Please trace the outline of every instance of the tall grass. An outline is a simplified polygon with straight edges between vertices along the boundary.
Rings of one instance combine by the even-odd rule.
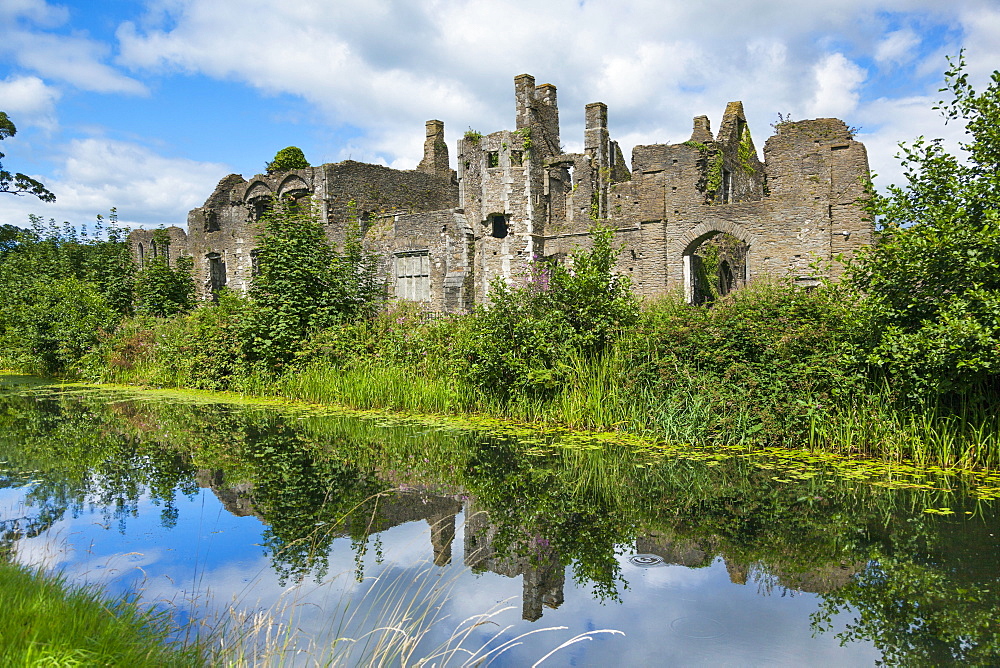
[[[936,402],[913,408],[898,406],[889,387],[873,393],[853,396],[848,400],[809,413],[809,447],[848,454],[859,453],[894,460],[909,460],[922,465],[939,464],[969,468],[1000,469],[1000,413],[994,408],[1000,401],[983,393],[961,402],[956,408]]]
[[[143,607],[132,597],[108,598],[93,588],[71,586],[58,577],[47,575],[20,565],[2,562],[0,568],[0,666],[78,666],[101,665],[149,667],[173,666],[184,667],[206,665],[201,647],[197,642],[183,647],[167,641],[173,630],[168,612]]]
[[[859,364],[850,323],[850,302],[833,289],[807,292],[760,280],[708,308],[691,308],[677,294],[643,304],[638,323],[609,335],[611,342],[600,354],[588,355],[567,346],[545,370],[526,367],[521,371],[552,379],[543,392],[517,391],[493,381],[481,377],[484,355],[509,353],[510,347],[484,348],[474,326],[479,315],[438,317],[398,304],[369,321],[351,323],[314,333],[280,372],[245,363],[243,346],[223,311],[210,306],[175,320],[152,319],[127,321],[102,350],[85,359],[92,377],[105,381],[157,386],[232,390],[249,395],[272,395],[357,408],[440,414],[474,413],[525,422],[556,424],[576,429],[628,432],[671,442],[716,445],[804,447],[946,465],[992,468],[1000,466],[1000,431],[994,397],[967,396],[955,406],[939,400],[917,408],[899,401],[892,387],[879,386]]]
[[[283,376],[276,384],[275,389],[281,396],[317,403],[336,403],[363,409],[375,408],[406,412],[450,414],[466,412],[476,408],[476,391],[458,379],[427,374],[404,366],[372,363],[346,368],[314,365]]]

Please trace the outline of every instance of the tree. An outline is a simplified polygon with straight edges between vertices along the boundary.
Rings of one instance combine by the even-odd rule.
[[[275,203],[264,219],[264,230],[258,238],[257,258],[259,271],[251,286],[250,295],[257,308],[255,312],[253,356],[273,364],[289,360],[295,344],[314,331],[335,325],[343,320],[370,314],[376,306],[381,295],[374,275],[375,257],[361,246],[361,226],[354,215],[346,222],[343,248],[338,253],[328,242],[315,205],[283,201]],[[348,208],[354,210],[353,201]]]
[[[0,192],[18,195],[31,194],[46,202],[54,202],[57,197],[50,191],[40,182],[22,173],[12,173],[3,169],[2,163],[0,163]],[[0,111],[0,141],[16,134],[16,126],[9,118],[6,112]],[[0,151],[0,159],[5,158],[4,154]]]
[[[268,174],[283,171],[308,168],[310,165],[306,159],[303,152],[300,148],[293,146],[289,146],[278,151],[273,160],[266,165],[266,169]]]
[[[873,191],[866,207],[879,226],[877,242],[860,255],[851,270],[851,279],[864,295],[867,360],[898,382],[913,399],[925,399],[1000,380],[1000,233],[1000,72],[994,72],[986,89],[978,94],[969,83],[963,55],[950,60],[942,92],[951,96],[937,106],[947,121],[964,121],[968,140],[961,143],[962,157],[948,152],[940,139],[930,140],[920,137],[911,144],[901,144],[901,160],[907,180],[906,186],[890,186],[885,196]]]
[[[168,252],[170,242],[167,230],[159,229],[153,233],[155,248],[161,249],[138,275],[135,286],[135,309],[136,313],[165,317],[191,309],[194,305],[194,296],[195,290],[191,272],[190,258],[179,257],[175,268],[169,267]]]

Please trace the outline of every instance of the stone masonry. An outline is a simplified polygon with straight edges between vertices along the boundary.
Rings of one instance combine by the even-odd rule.
[[[583,153],[562,152],[556,89],[525,74],[515,77],[515,127],[485,135],[470,132],[457,142],[457,170],[452,170],[442,121],[427,121],[423,161],[412,171],[350,161],[245,178],[235,174],[223,178],[203,206],[189,212],[186,230],[171,226],[171,261],[182,255],[192,255],[199,294],[207,299],[223,287],[246,291],[256,270],[254,249],[262,217],[276,198],[315,202],[331,244],[340,245],[349,224],[361,224],[367,247],[380,256],[380,274],[390,297],[421,302],[433,311],[466,311],[486,301],[492,280],[517,281],[535,258],[561,258],[590,243],[590,228],[598,222],[615,230],[618,271],[629,276],[637,294],[648,297],[681,290],[689,301],[699,302],[707,291],[700,266],[702,249],[715,245],[721,294],[766,275],[812,285],[825,275],[838,276],[842,259],[872,240],[872,228],[859,207],[869,175],[866,151],[842,120],[830,118],[778,123],[759,158],[741,103],[729,102],[716,135],[707,116],[695,117],[690,139],[682,143],[635,146],[630,167],[608,129],[608,108],[601,102],[586,105]],[[162,251],[153,247],[151,230],[135,230],[129,239],[139,263]]]

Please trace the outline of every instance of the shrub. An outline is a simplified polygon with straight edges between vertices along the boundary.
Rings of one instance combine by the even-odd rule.
[[[575,355],[587,357],[601,356],[622,330],[634,324],[638,315],[638,303],[631,293],[628,279],[614,272],[613,232],[606,228],[595,228],[591,250],[576,250],[569,265],[535,258],[524,283],[511,285],[498,278],[491,287],[488,305],[478,310],[471,322],[466,351],[468,379],[479,388],[504,400],[517,396],[550,398],[564,381],[569,370],[568,361]]]

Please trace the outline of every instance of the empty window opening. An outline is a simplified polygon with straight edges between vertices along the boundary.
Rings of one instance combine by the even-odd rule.
[[[255,220],[261,220],[271,209],[271,201],[268,199],[258,199],[253,204],[254,216]]]
[[[258,249],[254,249],[249,252],[250,261],[251,277],[256,277],[260,272],[258,253]]]
[[[518,150],[519,151],[511,151],[510,156],[510,162],[512,166],[523,166],[523,152]]]
[[[735,277],[731,267],[729,261],[724,259],[719,263],[718,278],[719,283],[718,290],[719,296],[724,296],[730,293],[735,288]]]
[[[226,265],[222,258],[221,254],[213,252],[206,255],[209,265],[209,287],[213,300],[217,300],[218,294],[226,284]]]
[[[430,270],[429,251],[423,251],[412,251],[397,253],[395,259],[395,271],[396,275],[395,296],[400,299],[417,302],[430,302]]]
[[[215,211],[208,211],[205,215],[205,232],[214,232],[220,230],[220,226],[218,213]]]
[[[487,153],[487,166],[490,168],[494,168],[499,167],[499,152],[492,151]]]
[[[508,237],[509,231],[509,227],[506,216],[503,214],[491,214],[489,217],[487,222],[490,227],[490,236],[500,239]]]
[[[732,199],[732,172],[723,168],[723,185],[722,201],[725,203],[731,203]]]
[[[144,267],[145,263],[144,248],[142,243],[139,243],[137,247],[138,263],[140,268]]]

